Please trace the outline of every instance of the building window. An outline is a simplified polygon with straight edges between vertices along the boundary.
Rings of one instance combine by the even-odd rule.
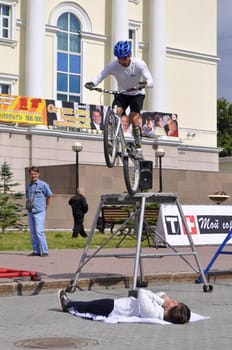
[[[17,1],[9,0],[3,0],[5,1],[0,1],[0,44],[3,45],[8,46],[15,47],[17,43],[15,39],[16,39],[16,7]]]
[[[131,43],[132,55],[135,57],[137,57],[138,53],[138,45],[139,47],[138,38],[138,30],[140,29],[139,25],[133,23],[131,24],[130,25],[129,32],[128,34],[129,40]]]
[[[129,29],[129,40],[131,44],[131,48],[132,56],[136,56],[135,49],[135,31],[131,29]]]
[[[11,86],[7,84],[1,84],[0,82],[0,94],[10,94]]]
[[[9,39],[11,38],[10,27],[10,22],[11,10],[10,6],[4,5],[5,4],[0,4],[0,37],[3,39]]]
[[[73,14],[69,12],[65,12],[58,18],[57,25],[59,30],[57,34],[57,98],[58,100],[74,102],[80,102],[81,80],[81,48],[80,23],[77,17]]]
[[[13,95],[15,92],[15,86],[19,79],[19,76],[17,75],[6,73],[0,73],[0,94],[4,94]]]

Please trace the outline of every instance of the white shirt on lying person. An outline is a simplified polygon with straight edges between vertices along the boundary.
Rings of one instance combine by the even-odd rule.
[[[137,298],[131,297],[120,298],[114,300],[114,306],[113,310],[108,317],[121,316],[135,316],[143,318],[156,318],[162,320],[164,319],[164,307],[163,309],[164,299],[161,297],[166,294],[164,292],[154,293],[149,290],[139,289]]]

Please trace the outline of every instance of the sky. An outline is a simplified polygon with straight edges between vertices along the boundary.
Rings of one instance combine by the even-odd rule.
[[[218,29],[217,50],[217,54],[220,59],[218,63],[217,74],[217,98],[224,98],[232,104],[232,0],[217,0],[217,10],[218,14],[217,23]]]

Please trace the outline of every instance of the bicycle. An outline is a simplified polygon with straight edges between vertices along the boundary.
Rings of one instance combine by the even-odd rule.
[[[105,117],[103,137],[104,147],[104,153],[106,164],[109,168],[113,168],[115,164],[118,155],[121,159],[123,164],[123,169],[124,179],[127,190],[129,194],[134,195],[138,191],[140,182],[140,161],[143,160],[136,157],[136,148],[134,142],[126,142],[123,133],[121,125],[121,119],[117,112],[117,107],[116,104],[113,108],[109,108],[107,112]],[[120,91],[103,89],[103,88],[92,87],[90,90],[92,90],[103,93],[107,93],[115,96],[115,95],[138,89],[138,87]]]

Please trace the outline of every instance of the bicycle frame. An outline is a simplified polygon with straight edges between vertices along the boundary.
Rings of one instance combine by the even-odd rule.
[[[140,180],[140,162],[135,156],[135,147],[134,143],[127,143],[124,137],[121,124],[121,119],[117,111],[117,106],[113,106],[115,107],[109,109],[105,117],[104,140],[104,152],[106,164],[109,168],[113,168],[118,155],[121,159],[123,164],[123,170],[125,183],[129,194],[135,194],[139,188]],[[94,88],[90,89],[100,92],[116,95],[126,91],[119,91],[109,90],[98,88]]]
[[[121,155],[119,154],[117,154],[121,157],[128,156],[127,148],[127,144],[123,134],[121,123],[121,118],[118,114],[117,111],[117,107],[116,104],[112,110],[117,121],[117,126],[116,130],[115,135],[119,140],[121,147]]]

